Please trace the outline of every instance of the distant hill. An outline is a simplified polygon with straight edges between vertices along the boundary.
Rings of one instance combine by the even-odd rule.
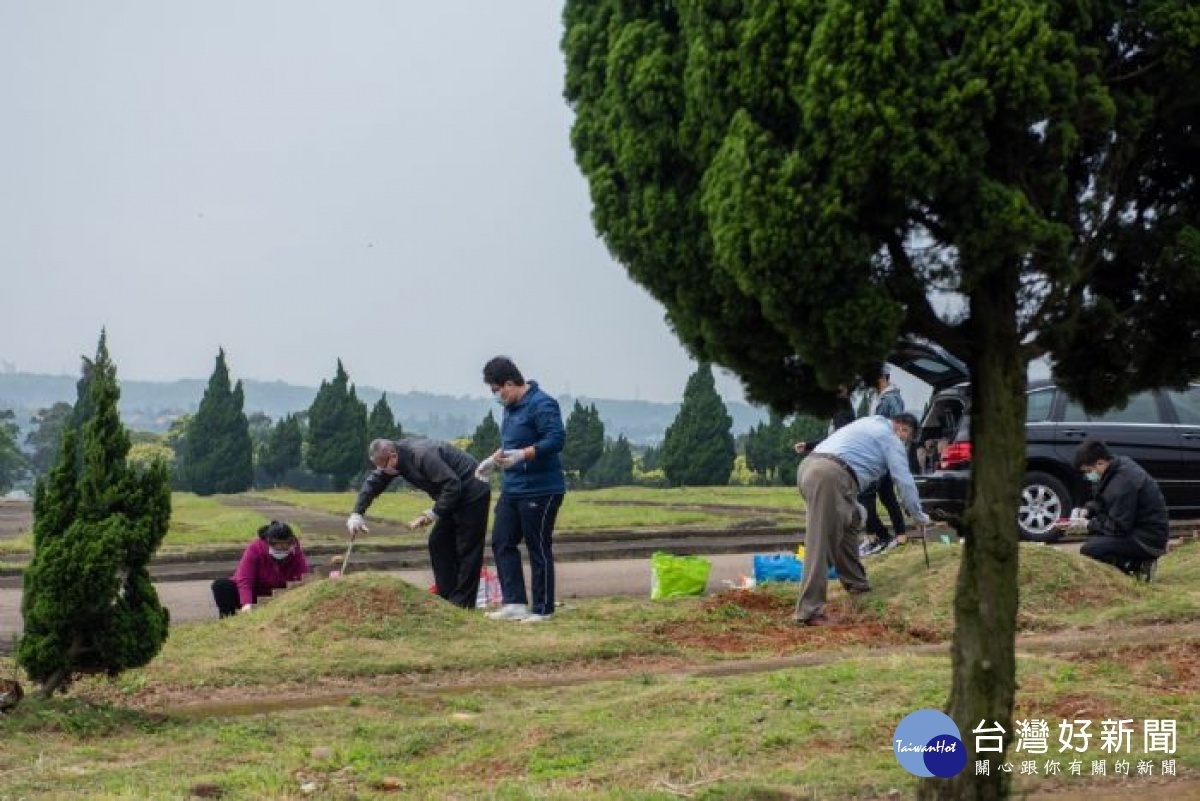
[[[388,392],[388,403],[406,431],[441,439],[468,437],[491,408],[499,420],[499,408],[487,398],[441,395],[419,392]],[[195,411],[207,385],[207,379],[184,379],[167,382],[122,380],[120,410],[125,424],[135,430],[163,432],[177,416]],[[624,435],[632,444],[645,445],[658,443],[678,412],[679,404],[632,400],[587,398],[578,398],[584,405],[595,404],[610,436]],[[43,375],[13,372],[0,374],[0,410],[12,408],[23,431],[29,429],[29,420],[37,411],[60,401],[75,402],[77,377]],[[263,412],[275,421],[285,415],[309,409],[317,388],[274,382],[243,380],[247,413]],[[765,411],[741,402],[726,402],[736,436],[767,418]],[[384,390],[359,385],[356,394],[370,406],[377,401]],[[558,395],[565,419],[577,398],[567,395]]]

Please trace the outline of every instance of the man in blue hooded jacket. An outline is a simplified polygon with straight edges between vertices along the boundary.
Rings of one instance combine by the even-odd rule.
[[[501,425],[501,448],[481,466],[479,475],[487,472],[489,462],[503,468],[502,491],[494,510],[492,548],[502,591],[503,607],[487,616],[494,619],[536,622],[549,619],[555,611],[555,581],[552,542],[553,530],[566,488],[560,457],[565,438],[565,431],[558,402],[540,389],[536,381],[527,382],[512,360],[504,356],[496,356],[483,367],[483,380],[504,408]],[[527,597],[519,545],[523,539],[526,545],[530,561],[532,604]]]

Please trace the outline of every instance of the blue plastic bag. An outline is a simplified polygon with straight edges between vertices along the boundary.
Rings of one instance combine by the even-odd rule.
[[[778,554],[754,554],[753,559],[753,567],[755,582],[760,583],[771,581],[798,582],[802,580],[803,572],[803,561],[792,554],[782,553]],[[838,578],[836,568],[830,565],[828,569],[827,578],[832,579]]]
[[[754,554],[753,559],[753,574],[756,583],[775,581],[800,582],[802,574],[802,564],[794,554],[782,553],[778,554]]]

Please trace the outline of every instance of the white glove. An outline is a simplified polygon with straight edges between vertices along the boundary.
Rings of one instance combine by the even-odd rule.
[[[369,533],[369,528],[366,526],[364,517],[360,514],[354,513],[349,516],[346,524],[347,530],[351,535],[355,535],[359,533],[365,532]]]
[[[526,458],[524,449],[503,450],[497,458],[497,462],[505,469],[509,469],[514,467],[521,462],[525,461]]]
[[[493,455],[480,462],[474,474],[476,478],[483,481],[487,481],[491,475],[495,470],[497,466],[495,456]]]

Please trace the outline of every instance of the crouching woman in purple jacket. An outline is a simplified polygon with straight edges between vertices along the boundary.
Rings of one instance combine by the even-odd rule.
[[[310,571],[309,564],[291,527],[278,521],[272,521],[258,530],[256,538],[248,545],[232,578],[216,579],[212,585],[213,597],[222,618],[250,610],[261,596],[270,595],[273,590],[286,588],[289,582],[297,581]]]

